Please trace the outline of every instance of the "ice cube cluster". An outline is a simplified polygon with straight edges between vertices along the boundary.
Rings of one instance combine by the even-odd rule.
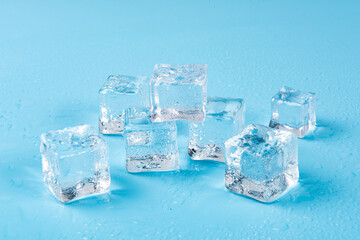
[[[251,124],[245,127],[245,103],[243,99],[236,97],[207,96],[207,64],[174,65],[166,64],[156,64],[151,78],[137,76],[111,75],[100,89],[99,133],[88,125],[84,125],[43,133],[41,137],[41,149],[44,181],[57,199],[65,203],[93,195],[107,192],[110,185],[110,178],[108,148],[100,134],[113,134],[123,136],[126,155],[126,170],[131,173],[179,170],[180,165],[176,121],[187,121],[189,125],[188,144],[189,158],[193,160],[209,160],[216,161],[225,168],[225,186],[231,191],[264,202],[275,201],[297,183],[299,177],[297,137],[302,138],[314,129],[316,123],[315,112],[316,94],[299,91],[285,86],[272,98],[272,114],[269,127],[258,124]]]

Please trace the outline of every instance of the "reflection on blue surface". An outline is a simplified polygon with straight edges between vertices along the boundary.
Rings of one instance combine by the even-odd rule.
[[[359,3],[354,1],[303,1],[299,2],[275,1],[268,2],[208,1],[164,1],[143,3],[139,1],[116,2],[80,1],[47,2],[39,0],[29,2],[17,1],[0,2],[0,239],[7,239],[210,239],[249,238],[296,239],[313,238],[336,239],[340,236],[344,239],[356,238],[360,232],[357,220],[360,215],[360,156],[359,99],[360,31]],[[208,63],[208,92],[210,96],[241,97],[247,102],[246,123],[268,124],[270,117],[270,99],[282,85],[318,93],[317,113],[318,127],[313,134],[299,141],[299,158],[300,184],[280,200],[271,204],[263,204],[231,193],[224,188],[224,165],[215,163],[190,161],[186,152],[186,124],[179,124],[179,139],[181,171],[168,173],[130,174],[125,171],[125,157],[122,137],[105,136],[110,148],[112,183],[110,193],[94,198],[85,199],[66,205],[57,202],[42,181],[39,137],[42,132],[87,123],[97,126],[98,103],[97,92],[109,74],[150,75],[155,63],[170,63],[175,64]]]

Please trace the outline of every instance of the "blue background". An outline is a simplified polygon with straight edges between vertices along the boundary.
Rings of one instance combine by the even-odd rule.
[[[135,0],[122,2],[114,1],[0,1],[0,239],[214,239],[244,238],[301,239],[307,238],[342,239],[358,238],[360,233],[360,146],[359,108],[360,40],[360,6],[358,1],[280,1],[139,1]],[[244,98],[247,104],[246,123],[268,124],[270,116],[270,101],[273,94],[285,84],[294,88],[318,93],[317,115],[318,127],[314,134],[299,141],[299,157],[300,185],[279,201],[268,205],[233,194],[225,189],[223,181],[224,170],[221,164],[190,161],[186,152],[186,123],[179,124],[179,144],[181,155],[181,172],[142,174],[128,174],[125,170],[123,139],[119,137],[105,137],[110,147],[112,183],[110,193],[96,198],[85,199],[66,206],[56,201],[42,181],[39,135],[44,131],[87,123],[97,126],[98,102],[97,92],[109,74],[151,75],[154,63],[184,64],[189,63],[208,63],[208,92],[210,96],[228,96]]]

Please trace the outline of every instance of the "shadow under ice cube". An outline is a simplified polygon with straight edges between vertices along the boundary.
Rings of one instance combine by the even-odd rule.
[[[231,137],[240,133],[244,129],[245,121],[245,104],[243,100],[238,98],[225,98],[215,97],[213,98],[208,98],[206,106],[206,114],[205,121],[198,123],[194,122],[190,124],[189,131],[188,153],[191,159],[196,160],[212,160],[224,162],[224,142]]]
[[[304,92],[293,89],[285,86],[272,98],[272,115],[271,120],[269,126],[273,128],[282,129],[291,131],[296,134],[299,138],[303,138],[306,134],[314,129],[316,124],[315,106],[316,102],[316,94],[312,93]]]
[[[270,202],[275,200],[297,183],[299,177],[298,168],[298,156],[297,139],[296,135],[288,131],[279,130],[260,125],[249,125],[242,133],[231,138],[225,142],[226,154],[226,164],[225,185],[230,191],[250,197],[263,202]]]
[[[183,120],[197,122],[202,122],[205,117],[207,78],[206,73],[207,65],[203,64],[177,65],[161,64],[156,64],[154,70],[150,83],[151,115],[152,122],[161,122],[177,120]]]
[[[109,76],[106,82],[99,91],[100,97],[99,131],[104,134],[122,134],[123,132],[125,117],[125,109],[130,107],[149,106],[149,85],[147,77],[118,75],[119,76]]]
[[[179,167],[179,161],[177,141],[177,127],[175,122],[167,122],[155,123],[150,120],[150,113],[148,109],[144,108],[129,108],[126,112],[126,121],[124,134],[126,151],[126,161],[127,171],[131,172],[166,171],[177,170]]]
[[[56,198],[62,202],[68,202],[82,198],[91,195],[99,194],[107,192],[110,184],[110,178],[108,162],[108,151],[106,143],[99,136],[94,129],[87,125],[82,125],[77,127],[67,128],[62,130],[45,132],[41,136],[41,144],[40,149],[42,157],[42,163],[44,180]]]

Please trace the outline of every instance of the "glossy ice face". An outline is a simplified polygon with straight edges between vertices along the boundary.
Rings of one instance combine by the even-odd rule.
[[[280,129],[288,130],[293,132],[300,138],[304,137],[306,134],[314,129],[316,124],[315,106],[316,102],[316,94],[312,93],[303,92],[287,87],[283,87],[272,99],[272,115],[270,123],[270,127]]]
[[[179,162],[177,140],[177,128],[175,122],[169,122],[153,123],[150,119],[150,113],[148,109],[144,108],[129,108],[126,112],[126,120],[124,138],[125,136],[127,170],[130,172],[164,171],[175,170],[179,168]]]
[[[291,132],[273,129],[260,125],[249,125],[242,133],[231,138],[225,143],[226,153],[226,171],[225,182],[226,186],[230,191],[250,197],[263,202],[269,202],[273,201],[279,197],[296,183],[299,177],[298,170],[298,162],[297,139],[295,135]]]
[[[110,76],[104,85],[99,91],[100,97],[99,129],[102,134],[122,134],[123,132],[125,117],[125,110],[130,107],[149,106],[149,83],[147,77],[142,77],[118,75],[119,76]]]
[[[245,104],[242,99],[234,98],[208,98],[206,108],[206,117],[204,122],[197,123],[195,122],[190,124],[189,131],[189,135],[188,152],[190,157],[194,160],[212,160],[224,162],[224,142],[229,138],[239,133],[244,129],[245,119]]]
[[[41,136],[41,149],[44,180],[49,187],[51,191],[58,200],[62,202],[68,202],[82,198],[91,195],[107,192],[110,184],[110,178],[108,162],[108,154],[107,145],[91,127],[87,125],[84,125],[56,131],[45,132]]]
[[[206,95],[207,79],[206,75],[207,65],[202,64],[180,65],[157,64],[155,66],[153,75],[150,82],[151,114],[152,121],[157,122],[162,122],[176,120],[185,120],[189,121],[200,122],[204,120],[205,116]]]

